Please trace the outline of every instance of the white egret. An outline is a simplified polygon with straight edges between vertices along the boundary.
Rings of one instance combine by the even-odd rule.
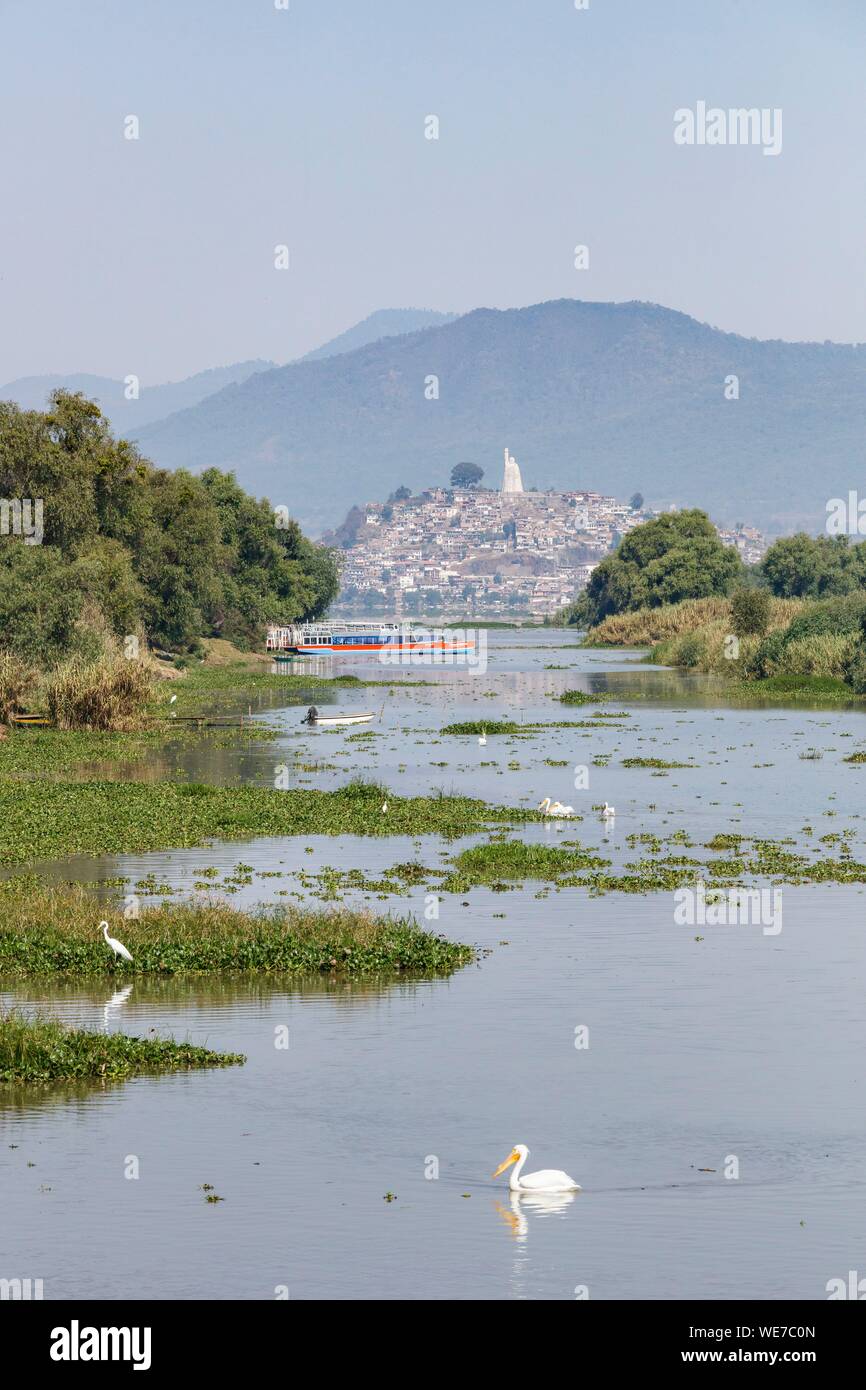
[[[117,939],[108,935],[108,922],[103,920],[100,924],[106,942],[112,950],[114,954],[132,963],[132,956],[125,946]]]
[[[552,801],[550,797],[545,797],[539,804],[537,809],[541,810],[546,817],[569,817],[575,814],[574,807],[569,805],[564,805],[558,801]]]
[[[387,800],[383,802],[381,809],[382,813],[386,813],[388,809],[388,804]]]
[[[517,1164],[509,1178],[509,1187],[512,1192],[564,1192],[581,1190],[580,1185],[566,1173],[560,1170],[543,1170],[521,1177],[522,1168],[530,1152],[525,1145],[519,1144],[514,1146],[508,1157],[501,1163],[492,1176],[496,1178],[513,1163]]]

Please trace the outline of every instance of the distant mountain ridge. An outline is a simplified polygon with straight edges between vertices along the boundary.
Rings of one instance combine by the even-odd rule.
[[[203,371],[180,381],[152,385],[140,383],[138,400],[127,400],[125,381],[85,373],[36,376],[20,378],[0,387],[0,400],[13,400],[25,409],[43,410],[51,393],[58,388],[84,393],[89,399],[95,399],[118,432],[127,434],[168,415],[190,407],[229,384],[244,381],[256,372],[273,369],[277,364],[269,360],[257,359]]]
[[[363,320],[341,334],[297,360],[303,362],[314,361],[357,349],[388,336],[397,336],[430,327],[436,327],[453,321],[458,315],[435,311],[411,309],[388,309],[376,311]]]
[[[376,341],[349,352],[260,372],[139,433],[142,450],[162,466],[200,469],[211,464],[236,470],[241,485],[288,507],[306,527],[321,529],[337,524],[352,503],[382,497],[403,483],[415,490],[447,481],[453,463],[470,459],[486,468],[486,482],[499,485],[503,446],[508,445],[521,467],[525,486],[592,489],[625,498],[640,490],[650,506],[703,506],[720,522],[749,521],[773,530],[823,526],[826,500],[857,486],[866,430],[866,346],[758,341],[718,330],[676,311],[643,302],[607,303],[559,300],[511,310],[478,309],[442,325]],[[725,380],[738,377],[739,399],[725,399]]]
[[[176,382],[140,386],[138,399],[126,399],[126,382],[87,373],[41,375],[19,378],[0,387],[0,400],[13,400],[25,409],[44,409],[52,392],[59,388],[82,393],[97,402],[118,432],[130,434],[167,416],[195,405],[230,384],[242,383],[255,373],[278,368],[273,360],[257,359],[203,371]],[[319,360],[366,345],[383,337],[397,335],[450,322],[457,315],[411,308],[378,310],[297,361]]]

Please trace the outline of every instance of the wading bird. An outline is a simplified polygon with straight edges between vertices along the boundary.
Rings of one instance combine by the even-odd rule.
[[[573,806],[568,805],[564,805],[558,801],[552,801],[550,797],[546,797],[539,804],[537,809],[543,812],[546,817],[569,817],[575,814]]]
[[[564,1192],[581,1190],[580,1185],[562,1170],[543,1170],[521,1177],[522,1168],[529,1155],[529,1150],[525,1145],[519,1144],[514,1146],[508,1157],[501,1163],[492,1176],[496,1178],[513,1163],[517,1163],[509,1178],[509,1189],[514,1192]]]
[[[132,963],[132,956],[125,946],[118,940],[108,935],[108,922],[103,920],[100,924],[106,942],[111,948],[114,954]]]

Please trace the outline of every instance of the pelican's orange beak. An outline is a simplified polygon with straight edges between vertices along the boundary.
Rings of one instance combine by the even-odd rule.
[[[510,1154],[499,1166],[492,1175],[493,1179],[497,1177],[519,1158],[519,1154],[515,1148]]]

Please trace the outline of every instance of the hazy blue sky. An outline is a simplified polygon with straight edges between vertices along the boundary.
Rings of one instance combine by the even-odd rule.
[[[291,0],[287,13],[268,0],[0,0],[0,89],[3,201],[0,235],[0,380],[46,371],[136,372],[144,385],[251,356],[292,359],[379,307],[416,306],[463,311],[479,305],[505,307],[558,297],[656,300],[722,327],[761,337],[866,340],[866,4],[861,0],[592,0],[584,13],[570,0]],[[784,147],[776,159],[754,147],[677,147],[673,139],[673,112],[702,100],[721,107],[781,107]],[[574,244],[590,245],[590,270],[573,269]],[[272,268],[276,243],[290,246],[290,271]],[[123,139],[123,120],[131,113],[141,120],[140,140]],[[439,141],[423,138],[428,114],[440,119]]]

